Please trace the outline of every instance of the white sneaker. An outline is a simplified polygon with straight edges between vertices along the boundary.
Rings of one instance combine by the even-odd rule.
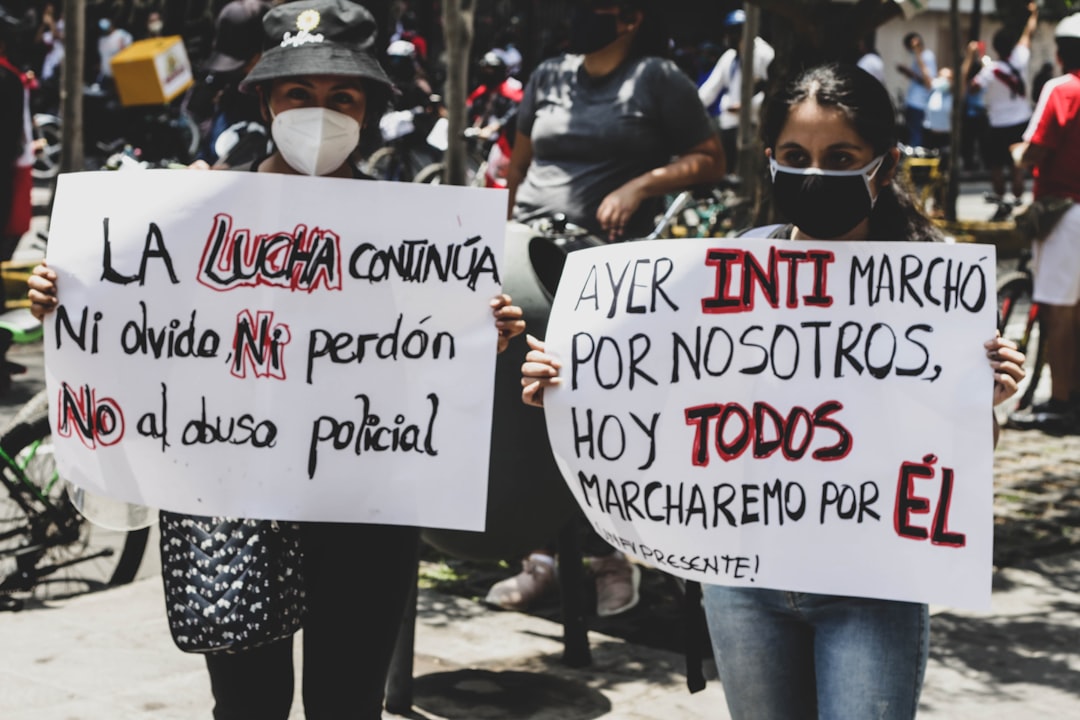
[[[589,567],[595,577],[597,600],[597,615],[601,617],[611,616],[630,610],[639,603],[640,568],[628,561],[623,553],[615,552],[608,556],[588,558]]]
[[[519,574],[495,583],[489,590],[484,602],[507,610],[525,611],[539,600],[557,588],[558,584],[555,561],[552,557],[535,553],[522,561],[522,570]]]

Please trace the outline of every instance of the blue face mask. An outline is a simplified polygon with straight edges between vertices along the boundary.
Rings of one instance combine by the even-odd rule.
[[[884,162],[885,154],[875,158],[861,169],[844,171],[824,170],[816,168],[794,168],[781,165],[774,158],[770,158],[770,170],[772,178],[774,199],[780,212],[801,231],[813,238],[823,240],[835,238],[847,233],[869,216],[877,199],[870,183]]]
[[[98,24],[99,29],[103,32],[109,31],[111,24],[109,20],[105,19],[99,19]]]

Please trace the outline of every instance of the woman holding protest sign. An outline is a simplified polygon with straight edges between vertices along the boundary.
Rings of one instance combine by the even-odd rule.
[[[703,593],[710,634],[731,715],[738,720],[784,720],[797,717],[909,719],[915,717],[928,653],[929,618],[926,604],[756,588],[707,585]],[[893,179],[899,158],[893,106],[883,85],[856,66],[830,65],[807,70],[768,101],[762,125],[772,176],[773,200],[791,223],[752,230],[746,235],[777,240],[939,241],[937,230]],[[539,340],[529,337],[530,350],[522,369],[523,401],[542,407],[544,388],[559,383],[560,363]],[[999,404],[1016,392],[1024,358],[1010,341],[995,337],[984,344],[994,377],[993,404]]]
[[[256,94],[270,125],[275,150],[249,168],[254,172],[360,178],[353,159],[366,139],[378,133],[378,118],[393,92],[390,80],[370,52],[377,24],[367,9],[346,0],[303,0],[276,6],[263,17],[265,51],[241,87]],[[305,612],[303,623],[304,662],[303,695],[306,718],[381,718],[385,683],[396,639],[414,583],[419,535],[417,528],[353,523],[298,522]],[[217,720],[236,719],[285,720],[290,714],[294,685],[292,636],[254,647],[206,654]],[[34,315],[40,318],[57,308],[56,273],[41,264],[29,280]],[[499,350],[524,329],[521,310],[506,295],[492,299]],[[263,553],[279,552],[267,541]]]

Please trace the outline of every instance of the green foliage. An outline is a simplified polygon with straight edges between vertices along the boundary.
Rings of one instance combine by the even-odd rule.
[[[1080,1],[1076,0],[1042,0],[1039,4],[1040,20],[1047,21],[1055,23],[1062,18],[1076,11],[1080,10]],[[998,0],[1000,5],[1005,0]]]

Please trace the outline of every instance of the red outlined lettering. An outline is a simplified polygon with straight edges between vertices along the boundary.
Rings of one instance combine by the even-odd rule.
[[[96,390],[87,385],[82,386],[76,390],[65,382],[61,386],[58,396],[55,432],[62,437],[70,437],[74,434],[88,449],[96,449],[98,445],[107,447],[116,444],[122,439],[125,431],[125,424],[122,410],[117,402],[111,398],[98,398]]]
[[[247,228],[233,229],[233,219],[229,214],[220,213],[215,216],[200,262],[198,281],[209,288],[220,291],[263,285],[310,292],[320,289],[340,291],[342,280],[340,237],[333,231],[316,227],[310,230],[304,225],[299,225],[290,233],[284,231],[253,236]]]
[[[284,359],[284,348],[291,340],[289,325],[282,323],[274,324],[274,313],[269,311],[256,311],[254,319],[250,311],[244,310],[237,317],[230,368],[230,373],[237,378],[246,378],[249,370],[257,377],[269,377],[281,380],[286,380],[286,371]]]

